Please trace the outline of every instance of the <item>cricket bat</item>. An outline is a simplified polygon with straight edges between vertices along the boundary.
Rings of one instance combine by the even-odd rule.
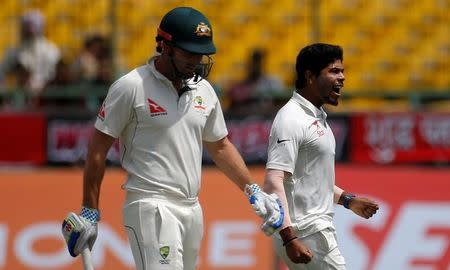
[[[92,259],[91,257],[91,253],[89,249],[90,248],[85,248],[82,252],[81,254],[83,267],[84,270],[94,270],[93,265]]]

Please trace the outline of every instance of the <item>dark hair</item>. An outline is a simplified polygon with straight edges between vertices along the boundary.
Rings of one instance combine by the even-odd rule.
[[[332,63],[337,60],[343,61],[343,51],[341,46],[322,43],[317,43],[306,46],[299,53],[296,60],[296,77],[295,86],[298,91],[306,85],[306,81],[305,74],[307,70],[311,71],[315,76],[319,76],[321,70],[328,66],[331,62]]]
[[[106,41],[104,37],[100,34],[94,34],[88,37],[84,40],[84,47],[87,48],[91,47],[93,45],[98,44],[103,45]]]
[[[157,44],[156,48],[156,52],[161,53],[162,53],[162,42],[163,42],[168,45],[173,46],[173,43],[169,41],[160,35],[157,35],[155,38],[155,40]]]

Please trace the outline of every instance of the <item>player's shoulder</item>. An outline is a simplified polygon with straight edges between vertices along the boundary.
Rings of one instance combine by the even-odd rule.
[[[286,126],[301,126],[307,123],[307,115],[304,109],[300,106],[291,100],[289,100],[277,113],[275,119],[280,124]]]
[[[109,98],[125,98],[131,100],[136,96],[137,91],[142,83],[143,80],[142,75],[139,74],[139,68],[136,68],[121,76],[113,82],[109,88],[108,93]]]
[[[217,96],[214,88],[209,81],[205,79],[202,79],[196,83],[198,84],[196,86],[198,92],[199,90],[202,94],[207,95],[212,97],[217,98]]]
[[[125,90],[127,89],[129,90],[134,89],[143,84],[144,79],[146,78],[148,73],[144,72],[144,67],[142,66],[136,68],[121,76],[112,84],[111,88],[120,88]]]
[[[307,116],[306,112],[302,106],[299,106],[299,105],[296,101],[291,98],[279,111],[278,113],[284,115],[289,116],[295,118],[303,118]]]
[[[197,83],[197,88],[208,91],[213,92],[214,92],[214,88],[213,87],[209,81],[203,78],[201,78]]]

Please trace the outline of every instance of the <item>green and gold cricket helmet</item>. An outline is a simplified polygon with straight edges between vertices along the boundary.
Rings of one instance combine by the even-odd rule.
[[[158,30],[158,36],[178,47],[189,52],[197,54],[207,55],[216,54],[216,48],[213,42],[213,33],[211,25],[209,21],[202,13],[195,9],[190,7],[178,7],[168,12],[161,20]]]

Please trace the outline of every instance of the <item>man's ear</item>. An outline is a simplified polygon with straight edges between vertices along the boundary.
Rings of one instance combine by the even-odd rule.
[[[168,44],[167,42],[163,40],[161,43],[162,47],[162,54],[165,54],[169,56],[173,56],[174,52],[172,45]]]
[[[160,42],[161,46],[161,53],[164,54],[164,52],[167,52],[167,45],[165,41],[163,40]]]
[[[309,85],[313,83],[315,79],[315,77],[313,73],[309,70],[308,69],[305,73],[306,84]]]

